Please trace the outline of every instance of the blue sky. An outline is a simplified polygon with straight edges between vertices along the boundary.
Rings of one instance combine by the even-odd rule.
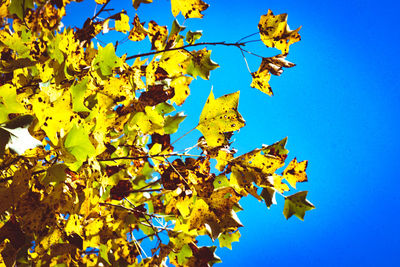
[[[265,1],[209,0],[210,8],[204,12],[205,18],[188,20],[184,23],[191,30],[203,30],[203,41],[235,41],[246,35],[256,32],[259,18],[270,9],[275,13],[289,13],[288,22],[292,29],[302,26],[301,32],[302,41],[291,46],[288,58],[298,66],[285,70],[281,77],[272,77],[271,84],[276,96],[270,97],[250,87],[251,79],[240,52],[236,48],[212,47],[212,57],[221,67],[212,72],[209,82],[199,79],[192,83],[190,97],[181,109],[189,116],[182,124],[182,134],[196,125],[203,106],[212,86],[216,97],[241,90],[239,110],[248,125],[235,135],[236,140],[234,147],[238,149],[240,154],[265,144],[271,144],[288,135],[289,159],[296,157],[300,160],[309,160],[308,172],[309,182],[299,185],[297,189],[309,191],[308,198],[318,208],[307,213],[304,222],[294,217],[287,221],[282,214],[284,199],[278,198],[278,204],[268,210],[264,204],[250,198],[241,202],[245,210],[238,214],[245,227],[240,231],[242,235],[240,243],[233,243],[233,250],[218,249],[217,253],[224,262],[215,266],[265,266],[269,265],[288,266],[373,266],[394,265],[397,261],[400,232],[398,225],[400,197],[395,191],[399,186],[398,157],[399,116],[398,43],[399,39],[396,1],[314,1]],[[156,0],[154,4],[142,5],[137,12],[142,21],[155,20],[158,24],[171,26],[173,19],[168,0]],[[93,16],[94,1],[87,0],[82,3],[72,5],[64,23],[72,25],[82,18],[78,25],[83,25],[83,17]],[[147,45],[128,43],[122,44],[119,52],[130,55],[147,51]],[[279,54],[278,50],[265,47],[260,43],[247,46],[249,50],[268,56]],[[195,131],[177,143],[177,149],[193,145],[201,134]],[[131,1],[115,1],[115,9],[126,8],[132,17]],[[252,71],[256,71],[260,62],[258,58],[247,56]],[[178,16],[178,20],[183,24],[183,17]]]

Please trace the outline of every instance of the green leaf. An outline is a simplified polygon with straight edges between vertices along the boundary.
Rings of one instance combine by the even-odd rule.
[[[191,32],[193,31],[189,30],[186,35],[186,42],[188,42],[190,44],[194,44],[196,40],[199,40],[202,36],[202,31],[200,30],[201,31],[197,31]]]
[[[103,244],[100,244],[99,251],[99,256],[104,260],[110,265],[111,265],[111,264],[108,258],[108,253],[109,249],[108,249],[107,245]]]
[[[113,44],[109,43],[104,48],[99,45],[99,48],[98,53],[92,64],[95,70],[100,70],[101,74],[104,76],[108,76],[112,74],[112,69],[121,66],[123,62],[122,61],[117,55],[116,57],[115,50]]]
[[[157,111],[162,115],[164,115],[172,112],[175,111],[175,108],[171,105],[165,102],[161,102],[163,103],[158,104],[155,106],[155,110]]]
[[[90,112],[90,111],[84,104],[85,98],[85,94],[87,87],[88,77],[85,77],[82,81],[70,87],[70,93],[71,91],[73,110],[75,112]]]
[[[188,244],[185,244],[177,254],[178,262],[179,264],[184,265],[193,254],[191,249]]]
[[[90,140],[87,131],[82,128],[78,128],[75,124],[72,129],[68,133],[64,142],[64,146],[66,150],[74,156],[76,160],[79,164],[72,166],[77,170],[85,160],[89,157],[93,156],[95,153],[95,149]]]
[[[58,183],[65,181],[66,177],[67,177],[66,172],[65,172],[68,167],[67,165],[62,163],[63,164],[57,164],[53,165],[47,169],[45,177],[44,177],[42,182],[47,185],[53,182]]]
[[[218,237],[220,247],[226,247],[232,250],[232,246],[231,243],[234,242],[238,242],[240,237],[241,236],[239,231],[237,231],[233,233],[224,233],[219,236],[219,239]]]
[[[164,129],[164,133],[167,134],[171,134],[175,133],[178,129],[179,128],[179,124],[187,117],[183,112],[180,112],[173,116],[167,116],[165,120]]]
[[[202,132],[206,140],[208,146],[215,147],[223,144],[225,140],[224,133],[238,130],[245,125],[245,121],[237,110],[239,98],[239,92],[231,93],[215,99],[212,90],[202,111],[197,129]]]
[[[33,1],[34,0],[12,0],[8,8],[8,9],[11,14],[16,14],[22,21],[24,17],[25,14],[26,16],[26,9],[30,8],[34,8]]]
[[[315,209],[315,206],[306,199],[306,198],[308,191],[301,191],[285,198],[285,203],[283,213],[287,220],[288,219],[293,215],[297,216],[299,219],[304,220],[305,212],[310,210]]]
[[[191,56],[187,62],[187,70],[186,68],[187,73],[195,78],[198,76],[206,80],[208,80],[210,75],[210,71],[215,69],[219,67],[219,65],[210,59],[211,51],[212,50],[206,50],[206,48],[203,49],[198,51],[195,51],[191,52],[192,58]]]
[[[225,175],[218,175],[215,179],[213,183],[214,187],[214,189],[216,189],[229,186],[229,181]]]

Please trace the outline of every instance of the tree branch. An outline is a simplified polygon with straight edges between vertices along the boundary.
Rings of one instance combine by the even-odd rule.
[[[240,48],[241,46],[245,46],[246,42],[238,43],[239,42],[233,43],[227,43],[224,41],[220,42],[203,42],[195,44],[190,44],[179,47],[170,48],[162,50],[151,52],[139,54],[127,57],[126,60],[134,59],[135,58],[148,56],[157,54],[170,51],[179,50],[185,49],[190,47],[201,46],[211,45],[218,46],[216,45],[229,46],[234,46]]]

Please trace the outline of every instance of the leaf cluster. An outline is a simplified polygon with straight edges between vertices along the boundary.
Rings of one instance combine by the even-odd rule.
[[[209,79],[211,71],[220,66],[211,59],[210,45],[233,46],[243,53],[246,42],[228,43],[224,42],[200,43],[201,31],[188,31],[175,20],[170,28],[158,25],[155,21],[141,22],[137,14],[131,17],[124,11],[110,14],[107,6],[111,0],[95,0],[102,6],[95,16],[86,20],[81,28],[61,27],[61,21],[71,0],[42,1],[38,0],[0,1],[0,259],[0,263],[9,266],[16,264],[53,265],[161,266],[168,261],[177,266],[209,266],[220,261],[215,252],[217,246],[199,246],[196,237],[206,235],[223,247],[232,248],[231,243],[239,240],[241,223],[237,215],[242,208],[238,201],[249,194],[271,206],[277,193],[285,197],[284,215],[287,219],[293,215],[303,219],[306,211],[315,208],[306,198],[306,191],[284,196],[298,182],[307,181],[307,161],[298,162],[294,158],[279,176],[276,172],[284,165],[287,157],[286,138],[274,144],[262,147],[238,156],[230,141],[234,132],[245,126],[245,120],[238,111],[239,91],[216,98],[211,90],[195,129],[203,134],[195,145],[199,150],[199,155],[190,154],[191,147],[183,152],[175,151],[171,138],[186,117],[180,108],[190,94],[189,84],[196,78]],[[299,40],[298,30],[292,31],[288,28],[285,14],[274,16],[270,10],[260,21],[258,33],[266,46],[279,48],[283,54],[263,59],[258,71],[252,73],[252,86],[272,96],[268,82],[271,74],[280,76],[283,67],[294,67],[285,59],[290,45]],[[115,44],[95,45],[94,40],[111,31],[120,32],[128,42],[148,42],[152,49],[147,54],[120,55]],[[171,0],[171,10],[174,17],[181,13],[186,18],[201,18],[208,5],[201,0]],[[132,0],[135,9],[151,0]],[[147,251],[142,247],[146,242],[153,247]],[[107,12],[109,16],[100,20],[99,15]]]

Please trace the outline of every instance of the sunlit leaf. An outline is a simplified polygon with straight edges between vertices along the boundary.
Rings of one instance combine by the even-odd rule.
[[[261,16],[258,26],[260,33],[261,39],[266,46],[270,47],[274,47],[282,51],[283,54],[287,54],[289,51],[289,46],[294,43],[300,41],[300,37],[299,33],[300,27],[295,30],[290,30],[290,29],[287,23],[287,14],[280,14],[275,16],[270,9],[267,14]]]
[[[128,38],[133,41],[139,41],[144,40],[148,33],[148,30],[143,27],[144,23],[141,23],[138,16],[136,15],[135,15],[133,24],[133,28],[130,30]]]
[[[129,32],[130,30],[129,20],[129,16],[125,14],[121,13],[123,14],[120,14],[120,19],[116,19],[115,22],[115,29],[120,32],[125,33]]]
[[[240,237],[241,235],[239,231],[235,231],[237,232],[229,233],[220,234],[222,235],[218,238],[220,247],[226,247],[232,250],[232,246],[231,243],[235,242],[239,242]]]
[[[210,6],[201,0],[171,0],[171,5],[172,13],[175,17],[181,12],[184,17],[187,18],[202,18],[203,14],[200,13],[205,10]]]
[[[206,139],[208,146],[213,147],[220,145],[225,141],[225,137],[223,133],[228,132],[239,130],[241,128],[245,125],[245,121],[237,110],[239,97],[239,92],[229,94],[215,99],[212,91],[211,91],[206,103],[200,116],[199,125],[198,123],[197,129],[201,131]]]
[[[107,76],[111,75],[114,68],[121,66],[122,62],[121,57],[120,59],[117,55],[116,57],[114,46],[110,43],[109,42],[104,48],[99,45],[98,55],[96,57],[93,61],[93,66],[96,70],[98,69],[100,70],[102,75]]]
[[[306,171],[305,173],[308,164],[307,160],[298,163],[296,158],[294,158],[286,168],[283,173],[283,176],[289,183],[293,188],[296,188],[296,182],[303,182],[307,181],[307,176]]]

